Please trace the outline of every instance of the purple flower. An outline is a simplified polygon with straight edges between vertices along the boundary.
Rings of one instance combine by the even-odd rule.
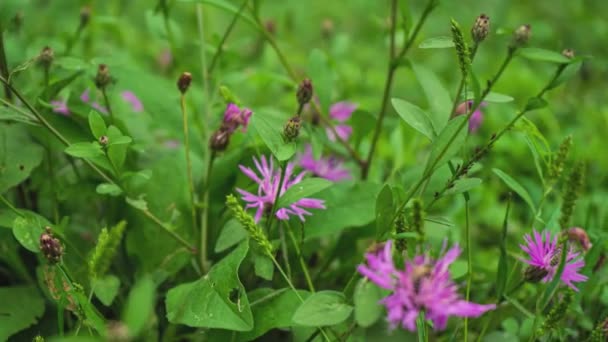
[[[528,234],[524,235],[525,245],[520,245],[521,249],[529,254],[529,260],[521,260],[546,275],[541,280],[546,283],[552,280],[558,268],[561,256],[561,249],[558,245],[558,233],[551,240],[551,235],[549,231],[544,231],[540,233],[534,230],[533,234],[533,238]],[[569,250],[566,259],[566,263],[560,278],[562,282],[576,291],[579,291],[572,282],[583,282],[589,278],[577,272],[584,266],[584,260],[578,257],[580,253]]]
[[[352,178],[349,171],[343,166],[343,161],[333,156],[325,157],[320,157],[320,159],[315,159],[310,145],[307,145],[305,153],[300,156],[299,161],[299,165],[304,169],[310,172],[314,175],[335,182]]]
[[[144,108],[142,103],[132,91],[124,91],[120,94],[123,100],[131,105],[133,112],[141,112],[145,109]]]
[[[478,130],[480,126],[483,121],[483,113],[480,108],[485,107],[487,104],[484,102],[482,102],[475,111],[474,111],[469,120],[469,133],[474,133]],[[469,100],[461,103],[457,106],[455,111],[456,115],[462,115],[466,114],[471,109],[473,105],[473,101]]]
[[[222,127],[227,131],[231,133],[235,131],[239,126],[242,126],[242,131],[245,132],[249,122],[251,115],[253,114],[251,110],[247,108],[240,109],[237,105],[233,103],[229,103],[224,113],[224,115]]]
[[[53,112],[62,114],[67,116],[70,115],[70,112],[66,101],[60,100],[55,100],[50,102],[51,103]]]
[[[406,260],[404,270],[396,270],[392,258],[392,241],[387,241],[383,249],[379,251],[365,254],[367,263],[358,267],[360,273],[378,286],[392,292],[380,301],[387,309],[387,318],[392,329],[400,326],[411,331],[416,331],[416,320],[420,312],[424,310],[426,318],[432,321],[436,330],[445,330],[449,316],[470,317],[477,317],[488,311],[496,308],[495,304],[482,305],[462,300],[457,291],[457,286],[451,278],[448,267],[460,255],[461,251],[457,245],[448,250],[443,256],[437,259],[432,259],[428,253],[415,256],[412,260]]]
[[[301,172],[293,178],[294,163],[287,164],[284,176],[284,180],[279,193],[279,185],[281,174],[281,168],[274,168],[273,159],[268,160],[265,156],[261,156],[259,162],[254,156],[253,161],[261,177],[250,168],[240,165],[238,166],[244,174],[258,184],[257,196],[242,189],[236,189],[242,195],[242,199],[247,203],[246,208],[256,208],[255,223],[259,222],[263,214],[271,211],[278,191],[280,197],[289,188],[302,180],[306,172]],[[288,220],[290,215],[295,215],[299,217],[301,221],[305,221],[304,215],[312,215],[303,208],[325,209],[323,200],[307,198],[303,198],[287,207],[277,209],[276,217],[281,220]]]
[[[347,121],[350,118],[357,107],[357,105],[352,103],[343,101],[344,102],[338,102],[332,105],[330,108],[329,114],[331,118],[340,123],[334,126],[337,135],[343,140],[347,140],[352,133],[352,127],[343,123]],[[328,138],[332,141],[336,141],[336,137],[334,133],[331,129],[327,128],[326,130]]]

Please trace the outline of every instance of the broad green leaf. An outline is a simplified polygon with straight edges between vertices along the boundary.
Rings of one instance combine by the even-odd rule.
[[[215,264],[205,276],[194,282],[179,285],[169,290],[166,301],[167,320],[175,324],[182,324],[193,327],[199,327],[225,329],[240,331],[250,331],[253,327],[253,317],[245,290],[238,277],[238,268],[248,252],[248,242],[243,242],[235,250]]]
[[[293,322],[300,325],[316,327],[325,326],[332,326],[343,322],[352,314],[353,307],[347,304],[345,297],[341,292],[333,291],[319,291],[308,297],[297,309],[292,318]]]
[[[134,337],[138,336],[146,326],[153,313],[155,305],[155,298],[156,286],[150,277],[144,277],[136,282],[130,292],[122,315],[122,319],[129,329],[130,335]]]
[[[493,171],[496,175],[504,181],[506,185],[516,193],[527,203],[534,213],[536,213],[536,209],[533,201],[531,197],[524,187],[518,182],[510,176],[504,172],[498,169],[494,168]]]
[[[30,176],[31,172],[41,163],[43,156],[43,149],[29,137],[26,129],[26,125],[20,124],[0,124],[0,193],[4,193],[7,190],[19,184]]]
[[[20,216],[14,219],[12,228],[14,236],[21,245],[30,251],[36,253],[40,252],[39,242],[40,236],[43,232],[46,225],[49,225],[49,222],[35,214],[25,214],[24,218]]]
[[[89,114],[88,119],[89,125],[91,132],[96,139],[99,139],[101,136],[106,135],[107,128],[104,120],[101,116],[97,111],[90,111]]]
[[[115,184],[105,183],[100,183],[96,188],[96,192],[103,195],[105,194],[116,197],[116,196],[120,196],[122,194],[122,190],[119,186]]]
[[[271,281],[273,279],[274,271],[274,264],[272,260],[266,255],[258,253],[254,253],[253,257],[254,259],[254,270],[256,275],[263,279]]]
[[[241,224],[235,219],[229,219],[224,226],[221,231],[216,243],[214,250],[217,253],[222,252],[227,249],[237,244],[243,240],[247,238],[248,234]]]
[[[468,130],[466,126],[466,116],[462,115],[451,119],[445,127],[439,134],[437,138],[433,142],[430,154],[425,169],[424,174],[428,175],[441,166],[449,161],[463,146],[466,139]]]
[[[285,208],[303,198],[305,198],[315,194],[329,187],[333,184],[332,182],[322,178],[307,178],[296,184],[287,189],[283,195],[279,199],[277,205],[278,208]]]
[[[14,334],[27,328],[32,325],[36,324],[39,318],[43,315],[45,308],[45,301],[35,286],[16,286],[12,287],[0,287],[0,320],[0,341],[6,341]]]
[[[375,206],[376,226],[376,240],[382,240],[390,233],[392,229],[391,220],[395,211],[395,204],[393,198],[393,192],[389,184],[385,184],[380,192],[377,197]]]
[[[126,202],[130,205],[140,210],[148,210],[147,202],[142,198],[134,199],[135,198],[126,197]]]
[[[328,113],[331,99],[331,92],[333,88],[332,82],[333,84],[332,74],[326,54],[321,50],[317,49],[313,49],[310,54],[308,64],[308,75],[312,82],[313,88],[313,99],[315,94],[319,101],[323,113]]]
[[[421,42],[418,47],[422,49],[432,49],[451,48],[455,46],[452,37],[448,36],[438,36],[440,37],[435,37],[429,38]]]
[[[577,60],[566,66],[562,72],[557,79],[553,81],[547,89],[550,90],[560,85],[566,81],[574,77],[579,71],[583,63],[583,61],[581,60]]]
[[[534,97],[529,99],[525,107],[524,111],[532,111],[534,110],[543,108],[547,106],[549,104],[544,99],[536,97]]]
[[[421,65],[411,63],[412,69],[423,89],[425,96],[430,107],[429,113],[433,126],[438,131],[442,130],[446,124],[450,115],[453,103],[450,94],[441,81],[434,72]]]
[[[100,144],[96,142],[80,142],[78,143],[74,143],[67,147],[65,150],[66,153],[74,157],[81,158],[92,158],[96,157],[103,156],[103,151]]]
[[[92,280],[92,285],[95,295],[100,301],[103,305],[107,306],[111,305],[118,292],[120,285],[120,279],[113,275],[107,275],[102,278],[97,278]]]
[[[275,157],[280,161],[288,160],[296,153],[296,144],[294,141],[286,143],[282,135],[283,127],[278,125],[272,125],[262,114],[256,113],[257,114],[252,116],[252,123],[259,135]]]
[[[380,289],[375,285],[366,279],[360,279],[355,288],[353,297],[354,305],[354,312],[355,320],[360,327],[369,327],[375,323],[381,316],[383,311],[383,306],[379,303],[383,296]]]
[[[392,101],[393,106],[398,115],[409,125],[416,130],[427,137],[432,140],[434,139],[435,133],[431,120],[427,114],[420,108],[404,100],[393,98]]]
[[[444,194],[445,196],[450,195],[459,194],[470,190],[478,186],[482,183],[482,180],[478,178],[462,178],[455,181],[453,187],[446,190]]]
[[[492,103],[506,103],[511,102],[515,99],[514,98],[508,95],[503,94],[495,92],[491,92],[487,94],[483,101],[485,102]],[[467,100],[471,100],[475,99],[474,93],[472,92],[468,92],[467,95]]]
[[[133,140],[128,136],[120,136],[118,137],[117,137],[113,140],[108,142],[108,145],[109,147],[115,145],[122,145],[131,143]]]
[[[128,148],[128,144],[131,142],[131,138],[123,135],[117,127],[113,126],[109,126],[107,132],[108,141],[107,152],[108,157],[112,164],[114,171],[120,173],[125,161]]]
[[[570,63],[572,60],[568,58],[557,52],[540,48],[535,48],[532,47],[528,48],[522,48],[518,51],[521,56],[531,60],[535,60],[539,61],[556,63],[563,64]]]

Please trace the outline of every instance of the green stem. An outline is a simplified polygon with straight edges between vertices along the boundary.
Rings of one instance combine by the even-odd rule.
[[[106,89],[104,86],[101,90],[106,108],[107,108],[109,116],[110,116],[110,123],[113,125],[115,125],[115,121],[113,111],[112,111],[109,99],[107,95]]]
[[[281,190],[283,186],[287,166],[287,162],[283,161],[285,162],[279,162],[280,168],[281,169],[279,181],[279,185],[277,190],[275,196],[270,213],[267,220],[267,230],[269,231],[270,228],[277,209],[277,205],[279,198],[281,194]]]
[[[228,37],[232,31],[246,6],[250,0],[244,0],[242,4],[238,10],[233,17],[228,27],[224,33],[219,43],[215,53],[212,58],[208,68],[207,75],[211,75],[217,62],[223,51],[223,47]]]
[[[213,164],[216,156],[215,151],[212,151],[208,163],[207,167],[206,176],[204,180],[203,201],[202,205],[201,222],[200,256],[201,267],[204,274],[207,272],[209,266],[209,262],[207,258],[208,250],[207,246],[208,244],[208,232],[209,210],[209,190]]]
[[[1,22],[0,25],[0,76],[4,79],[8,79],[9,73],[8,65],[6,55],[4,42],[3,35],[4,31]],[[12,95],[10,87],[7,82],[6,84],[5,82],[4,87],[5,98],[10,102],[12,102]]]
[[[21,217],[25,217],[26,216],[22,213],[15,207],[1,194],[0,195],[0,201],[3,203],[12,211],[17,215]]]
[[[188,122],[188,116],[185,104],[185,98],[184,94],[181,94],[180,99],[180,108],[182,113],[184,138],[185,153],[187,176],[189,195],[190,199],[192,231],[196,233],[196,218],[195,197],[194,182],[192,172],[192,165],[190,155],[189,127]]]
[[[472,264],[472,247],[470,229],[469,204],[468,198],[465,198],[465,235],[467,254],[467,263],[468,269],[466,283],[466,292],[465,296],[467,302],[470,298],[470,293],[473,269]],[[464,341],[468,341],[468,317],[465,317],[464,322]]]
[[[281,250],[285,265],[288,277],[291,279],[292,275],[290,262],[289,259],[289,253],[287,243],[285,238],[284,229],[283,225],[279,225],[279,237],[281,246]]]
[[[313,283],[309,273],[308,268],[304,260],[296,238],[291,228],[287,222],[287,227],[290,238],[298,256],[299,261],[309,289],[311,292],[315,292],[314,284]]]

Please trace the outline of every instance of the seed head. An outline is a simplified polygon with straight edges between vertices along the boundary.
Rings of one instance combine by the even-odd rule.
[[[312,83],[310,79],[304,79],[300,84],[297,91],[297,97],[298,103],[302,106],[309,102],[311,100],[313,93],[313,87]]]
[[[570,59],[574,58],[575,57],[575,53],[574,50],[570,49],[565,49],[562,51],[562,55],[567,58]]]
[[[471,30],[471,35],[473,39],[476,43],[479,43],[486,39],[487,35],[489,34],[490,26],[490,17],[484,14],[480,14],[477,18],[474,25]]]
[[[516,29],[513,35],[513,38],[510,47],[511,50],[513,50],[526,45],[529,40],[531,33],[531,27],[529,24],[525,24]]]
[[[54,53],[53,49],[48,46],[45,46],[42,50],[38,57],[38,60],[41,65],[46,68],[50,67],[53,61],[54,57]]]
[[[97,88],[101,90],[105,89],[108,85],[112,83],[114,80],[111,75],[110,75],[108,66],[105,64],[99,64],[97,74],[95,78],[95,83]]]
[[[296,115],[288,120],[284,127],[283,134],[284,137],[286,141],[290,142],[296,139],[299,135],[299,133],[301,128],[302,122],[300,117]]]
[[[224,151],[227,147],[229,143],[230,139],[230,132],[226,130],[220,128],[212,134],[209,140],[209,148],[213,151],[219,152]]]
[[[107,146],[108,142],[109,144],[109,138],[107,137],[109,136],[103,135],[99,137],[99,143],[103,146]]]
[[[45,232],[41,234],[39,241],[39,246],[42,253],[47,260],[50,264],[54,264],[58,263],[61,259],[64,250],[62,245],[60,241],[56,238],[53,235],[50,227],[45,227]]]
[[[188,89],[190,85],[192,80],[192,76],[191,73],[187,72],[183,72],[180,76],[177,82],[177,86],[179,90],[182,94],[185,94]]]
[[[321,27],[321,31],[323,38],[327,39],[331,38],[334,32],[334,22],[330,19],[327,18],[322,21]]]
[[[89,23],[91,14],[91,10],[90,6],[85,6],[81,8],[80,15],[80,24],[79,29],[81,30]]]

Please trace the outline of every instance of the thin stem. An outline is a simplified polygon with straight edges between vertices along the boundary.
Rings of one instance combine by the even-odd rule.
[[[391,20],[390,45],[388,69],[381,105],[372,140],[370,149],[362,168],[362,180],[367,178],[378,140],[381,134],[383,121],[386,115],[387,109],[395,72],[398,68],[400,60],[404,57],[411,47],[428,16],[432,11],[435,6],[435,0],[430,0],[425,9],[412,34],[399,54],[395,57],[396,49],[395,43],[396,35],[396,18],[398,10],[397,5],[397,0],[391,0]]]
[[[195,232],[196,230],[196,218],[195,197],[194,182],[192,172],[192,165],[190,155],[189,129],[188,120],[188,116],[185,104],[185,97],[183,92],[180,97],[180,108],[182,113],[183,123],[184,139],[185,153],[187,174],[189,195],[190,195],[191,213],[191,217],[192,231]]]
[[[104,102],[108,111],[108,113],[110,117],[110,123],[113,125],[115,125],[115,121],[113,113],[108,96],[107,95],[106,88],[102,86],[101,90],[104,100]]]
[[[157,217],[147,209],[139,209],[143,214],[154,222],[158,225],[167,233],[177,241],[185,247],[189,249],[192,253],[196,253],[196,248],[188,243],[187,241],[178,234],[170,227],[163,222]]]
[[[5,49],[3,34],[4,31],[1,22],[0,24],[0,76],[4,79],[8,79],[9,73],[8,66]],[[9,101],[12,101],[12,95],[10,87],[7,82],[6,84],[5,82],[4,87],[5,98]]]
[[[283,225],[279,225],[279,236],[281,247],[282,256],[284,260],[288,277],[291,279],[292,275],[290,262],[289,259],[289,253],[287,243],[285,237],[284,229]]]
[[[1,194],[0,195],[0,201],[5,204],[8,208],[16,214],[21,217],[25,217],[26,216],[22,213],[15,207]]]
[[[469,204],[469,200],[465,197],[465,235],[467,254],[467,263],[468,269],[466,283],[466,291],[465,298],[469,302],[472,277],[473,268],[472,267],[472,247],[470,229]],[[468,317],[465,317],[464,322],[464,341],[468,341]]]
[[[209,263],[207,259],[208,231],[209,207],[209,190],[213,164],[216,156],[215,151],[212,151],[208,161],[206,175],[204,181],[203,198],[201,218],[201,228],[200,251],[200,258],[201,266],[203,273],[206,273],[208,269]]]
[[[279,183],[272,206],[270,213],[267,220],[267,224],[266,226],[269,231],[270,228],[277,209],[277,205],[285,179],[284,180],[287,166],[287,162],[279,162],[280,166],[281,172],[279,176]]]
[[[299,261],[309,289],[311,292],[315,292],[315,289],[306,264],[304,260],[296,238],[291,228],[287,223],[287,227],[290,238],[298,256]]]
[[[223,51],[223,47],[228,37],[232,31],[241,15],[242,12],[245,8],[249,1],[250,0],[244,0],[241,6],[235,14],[230,23],[228,27],[224,33],[219,43],[215,53],[212,58],[208,68],[207,75],[211,75]]]

